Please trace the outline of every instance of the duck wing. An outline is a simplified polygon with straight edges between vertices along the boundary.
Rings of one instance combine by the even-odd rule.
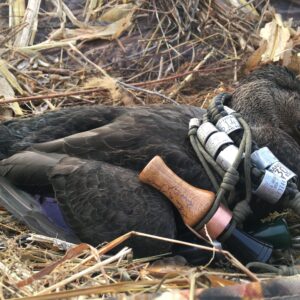
[[[48,217],[39,201],[31,195],[23,191],[12,184],[7,180],[4,177],[0,176],[0,205],[4,207],[11,213],[20,221],[24,223],[32,230],[37,233],[67,241],[73,243],[78,243],[79,239],[76,237],[72,231],[61,227],[56,224]]]
[[[61,160],[52,170],[49,177],[55,191],[55,195],[68,223],[81,240],[96,245],[102,242],[111,240],[121,235],[133,230],[171,238],[175,238],[176,230],[176,225],[172,206],[168,200],[160,193],[139,181],[137,172],[107,163],[68,157]],[[139,256],[152,255],[168,251],[171,245],[153,240],[134,238],[126,244],[134,249],[135,254]]]
[[[127,108],[126,111],[107,124],[97,128],[65,137],[57,140],[32,145],[30,149],[51,153],[64,153],[70,156],[91,160],[102,161],[118,166],[137,171],[141,171],[146,164],[156,155],[160,155],[173,170],[186,181],[197,186],[208,189],[212,188],[208,179],[199,163],[198,163],[188,138],[188,126],[190,118],[197,116],[200,119],[205,111],[199,108],[184,106],[161,107],[155,107]]]
[[[42,115],[30,118],[18,119],[7,121],[0,124],[0,160],[29,147],[34,143],[39,143],[53,140],[71,135],[76,133],[85,131],[99,127],[113,121],[113,119],[124,112],[124,108],[120,107],[105,107],[99,105],[95,106],[85,106],[63,109],[56,111],[48,112]]]
[[[14,155],[0,162],[0,175],[6,177],[0,183],[0,202],[19,219],[24,222],[33,230],[46,235],[59,237],[70,241],[69,232],[65,229],[61,232],[52,226],[55,220],[43,202],[20,190],[19,187],[26,191],[44,196],[38,198],[43,200],[54,195],[66,223],[80,240],[96,246],[102,242],[109,241],[123,234],[133,230],[174,238],[176,233],[176,225],[172,205],[164,196],[155,190],[139,181],[137,172],[100,161],[86,160],[53,153],[45,153],[26,151]],[[143,240],[139,238],[135,238],[126,243],[135,250],[136,255],[150,255],[164,252],[169,250],[171,245],[151,240]]]
[[[205,111],[197,107],[181,105],[177,106],[171,105],[155,105],[147,107],[118,107],[96,106],[71,108],[48,113],[37,117],[6,122],[0,125],[0,159],[5,158],[26,149],[33,149],[41,152],[66,154],[77,157],[102,161],[140,171],[152,157],[158,154],[162,156],[168,164],[172,166],[177,173],[190,183],[205,188],[212,188],[200,166],[195,161],[195,156],[187,138],[189,120],[193,117],[201,118]]]

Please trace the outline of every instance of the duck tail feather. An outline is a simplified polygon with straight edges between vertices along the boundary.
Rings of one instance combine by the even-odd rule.
[[[39,202],[33,197],[29,194],[19,189],[11,184],[4,178],[0,176],[0,204],[11,213],[20,221],[24,223],[32,230],[37,233],[67,241],[72,243],[76,243],[80,242],[78,238],[71,231],[58,226],[50,220],[44,212]]]

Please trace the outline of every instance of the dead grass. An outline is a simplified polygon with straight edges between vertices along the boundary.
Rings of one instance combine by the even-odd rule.
[[[260,45],[259,29],[273,16],[267,1],[260,1],[260,11],[252,6],[232,7],[224,1],[197,0],[121,1],[49,1],[29,0],[27,10],[23,0],[1,1],[3,11],[1,21],[0,44],[1,57],[0,68],[1,119],[8,119],[14,116],[29,116],[68,106],[96,104],[115,105],[142,105],[156,103],[183,103],[206,107],[212,97],[222,91],[232,91],[242,75],[243,67],[248,58]],[[159,257],[133,259],[131,249],[126,248],[108,257],[107,252],[112,249],[121,241],[137,233],[130,233],[108,244],[96,248],[83,244],[71,248],[65,244],[57,245],[58,241],[35,235],[19,224],[6,211],[0,210],[0,289],[0,299],[18,298],[33,299],[98,299],[99,295],[114,296],[121,295],[150,298],[164,291],[187,289],[191,300],[196,289],[233,284],[271,278],[271,274],[253,274],[228,253],[224,252],[224,265],[213,269],[208,266],[189,267],[165,263],[159,266],[150,264]],[[255,64],[259,63],[261,53],[254,56]],[[296,251],[289,259],[296,259],[299,255]],[[218,250],[212,248],[206,248],[211,254]],[[294,42],[297,46],[297,35],[293,35]]]
[[[161,260],[161,264],[151,264],[151,262],[160,258],[159,256],[140,259],[133,259],[131,249],[125,248],[114,254],[107,256],[108,252],[132,236],[141,236],[145,238],[154,238],[168,241],[167,239],[136,232],[129,233],[109,243],[100,246],[96,249],[87,244],[73,245],[54,239],[33,234],[12,219],[11,215],[5,211],[1,211],[0,217],[1,235],[0,267],[1,279],[1,295],[3,299],[27,297],[35,295],[45,295],[34,299],[52,299],[69,298],[81,295],[91,296],[93,294],[100,294],[113,295],[119,293],[135,294],[150,293],[156,293],[173,289],[184,289],[191,288],[192,281],[196,280],[198,286],[205,287],[227,285],[231,283],[257,281],[258,277],[248,270],[226,251],[221,251],[231,267],[226,271],[215,269],[211,269],[207,266],[191,267]],[[199,245],[193,245],[199,248],[213,253],[219,250]],[[189,244],[175,240],[168,240],[176,243]],[[216,284],[217,278],[221,284]],[[263,276],[264,279],[271,276]]]
[[[201,105],[209,92],[213,94],[225,89],[230,89],[233,83],[239,79],[239,67],[250,51],[258,46],[257,17],[241,17],[237,10],[221,2],[188,0],[184,1],[145,1],[125,3],[114,1],[77,1],[86,7],[67,6],[68,1],[53,1],[54,4],[40,5],[40,1],[30,0],[32,8],[25,10],[24,1],[14,1],[8,8],[10,18],[2,20],[6,28],[2,33],[2,57],[5,61],[5,65],[11,74],[11,80],[4,76],[13,88],[11,92],[3,95],[5,100],[21,96],[27,97],[20,109],[17,103],[10,105],[16,115],[34,114],[69,105],[95,103],[119,105],[175,102]],[[98,83],[108,77],[114,78],[116,85],[113,89],[122,91],[126,96],[105,93],[105,88],[79,96],[69,96],[71,92],[84,90],[92,79],[97,78]],[[52,95],[66,93],[65,97],[49,97],[39,102],[35,96],[51,94]],[[19,21],[22,15],[27,25]],[[17,90],[12,84],[19,84]],[[28,97],[33,97],[31,102]]]

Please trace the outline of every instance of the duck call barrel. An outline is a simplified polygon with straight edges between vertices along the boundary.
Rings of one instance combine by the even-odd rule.
[[[215,199],[215,193],[197,188],[190,185],[175,174],[164,162],[159,156],[155,156],[146,166],[139,175],[139,179],[143,182],[152,186],[161,192],[173,203],[180,213],[186,225],[193,227],[197,225],[209,211]],[[221,205],[206,225],[206,229],[209,235],[213,239],[220,239],[225,247],[244,262],[257,261],[265,262],[270,258],[272,251],[272,247],[253,238],[247,234],[234,227],[232,220],[232,213],[222,205]],[[205,237],[205,232],[202,228],[199,233]]]
[[[186,225],[193,227],[207,214],[215,199],[215,194],[212,192],[196,188],[187,183],[175,174],[164,162],[161,157],[155,156],[146,166],[139,175],[139,179],[143,182],[148,184],[154,187],[164,194],[176,207],[179,211]]]

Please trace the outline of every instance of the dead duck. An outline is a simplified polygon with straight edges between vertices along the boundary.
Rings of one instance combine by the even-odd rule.
[[[6,147],[2,153],[6,158],[1,161],[0,172],[7,182],[2,182],[2,190],[5,185],[5,192],[11,195],[16,192],[15,187],[9,187],[8,181],[32,195],[40,195],[41,202],[45,203],[45,198],[51,201],[52,197],[56,198],[64,215],[66,222],[81,240],[96,245],[104,241],[108,241],[130,231],[135,230],[172,238],[176,236],[176,226],[173,208],[167,199],[157,191],[138,181],[138,173],[154,155],[160,154],[168,164],[173,166],[175,171],[189,182],[211,188],[209,181],[197,163],[193,152],[188,143],[187,128],[190,118],[203,115],[204,111],[198,108],[189,106],[162,106],[127,108],[123,107],[107,107],[97,106],[74,108],[51,113],[32,119],[6,123],[3,130],[13,141],[10,146],[5,142],[3,133],[3,143]],[[160,253],[169,249],[169,245],[148,240],[141,242],[137,239],[129,241],[128,245],[133,247],[136,255],[144,255]],[[27,211],[21,217],[38,231],[41,224],[34,223],[34,216],[27,217]],[[72,235],[57,230],[59,237],[73,240]],[[46,233],[53,236],[51,231]]]
[[[51,231],[45,224],[43,228],[34,214],[28,216],[28,212],[15,209],[17,216],[31,224],[34,229],[52,235],[57,234],[63,238],[76,239],[96,245],[104,241],[108,241],[129,231],[135,230],[172,238],[176,237],[178,220],[170,203],[163,195],[138,181],[138,174],[153,156],[159,154],[177,174],[192,185],[211,190],[213,188],[198,162],[187,138],[189,120],[194,117],[201,118],[205,111],[197,107],[181,105],[177,106],[162,105],[158,106],[132,108],[95,106],[71,108],[25,120],[15,120],[3,123],[0,127],[0,151],[1,197],[13,202],[18,198],[21,202],[24,191],[32,195],[37,195],[42,206],[56,198],[68,228]],[[267,145],[283,163],[300,175],[298,163],[300,152],[297,127],[300,121],[300,99],[299,82],[293,74],[283,68],[271,65],[254,72],[237,88],[229,105],[241,113],[251,126],[254,137],[260,146]],[[171,245],[149,240],[134,239],[128,242],[138,256],[160,253],[169,249]],[[32,197],[29,201],[34,207]],[[57,218],[52,214],[49,218]]]

